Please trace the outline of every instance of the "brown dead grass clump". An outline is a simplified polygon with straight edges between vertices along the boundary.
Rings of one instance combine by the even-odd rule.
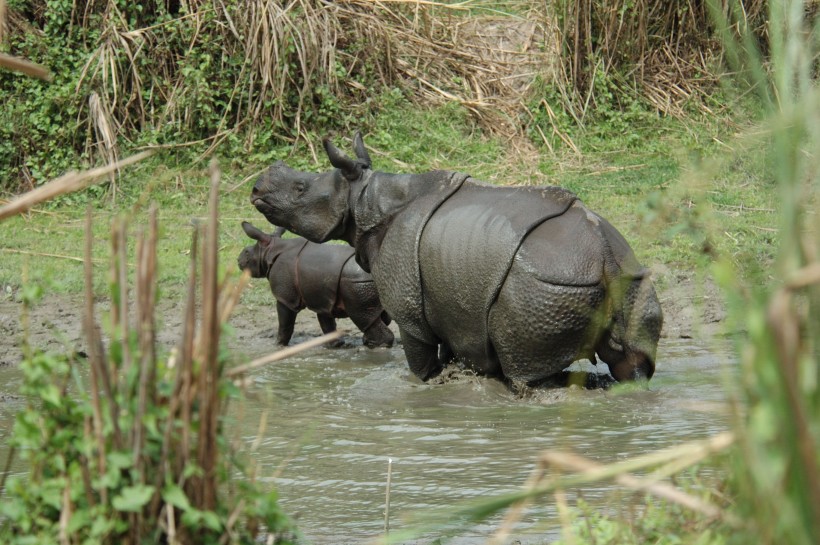
[[[565,105],[576,118],[582,119],[588,110],[596,105],[596,80],[613,79],[625,98],[634,90],[662,114],[685,118],[687,106],[694,104],[709,112],[705,99],[718,83],[724,51],[714,31],[713,16],[719,12],[735,23],[733,31],[736,36],[745,34],[754,35],[762,45],[767,42],[768,1],[764,0],[674,0],[667,2],[654,2],[646,0],[619,0],[611,3],[598,0],[557,1],[560,30],[562,62],[556,80],[566,98]],[[710,14],[710,2],[716,12]]]
[[[107,0],[74,3],[62,30],[88,51],[87,61],[77,70],[75,87],[81,111],[85,148],[79,151],[111,161],[121,155],[116,144],[134,140],[143,130],[172,130],[172,145],[206,141],[215,147],[232,133],[241,132],[249,146],[260,131],[272,126],[277,139],[287,141],[307,136],[308,131],[340,126],[379,104],[365,104],[387,88],[402,87],[418,103],[433,104],[454,101],[464,105],[491,132],[518,133],[517,116],[531,81],[556,55],[543,46],[547,37],[545,8],[533,1],[533,11],[526,15],[499,14],[479,1],[458,3],[354,0],[337,1],[299,0],[283,3],[269,0],[145,2],[139,11]],[[25,13],[9,10],[8,25],[10,35],[47,35],[49,24],[43,0],[34,0]],[[7,40],[13,49],[19,40]]]

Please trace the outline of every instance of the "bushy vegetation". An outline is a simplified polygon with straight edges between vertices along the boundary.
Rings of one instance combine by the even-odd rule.
[[[49,82],[0,71],[0,93],[6,105],[0,113],[0,191],[13,192],[30,188],[81,164],[109,162],[128,150],[149,147],[172,148],[188,161],[216,152],[239,163],[269,158],[271,149],[316,140],[316,133],[372,127],[375,118],[389,108],[379,99],[387,93],[399,92],[418,105],[460,104],[490,134],[518,137],[527,135],[538,145],[576,148],[571,129],[603,127],[624,128],[647,118],[710,110],[722,52],[714,43],[704,3],[677,2],[671,7],[624,0],[610,4],[585,0],[552,4],[541,2],[378,3],[362,0],[277,2],[269,0],[184,1],[68,0],[9,0],[0,50],[45,65],[53,75]],[[759,0],[742,2],[751,24],[757,24],[764,3]],[[536,74],[543,85],[531,85]],[[733,2],[722,0],[723,10]]]
[[[237,284],[218,281],[217,193],[219,176],[214,172],[207,227],[197,230],[192,244],[189,285],[184,307],[184,329],[175,352],[166,355],[157,348],[155,314],[157,299],[157,210],[151,210],[148,225],[136,238],[137,269],[133,286],[129,286],[126,254],[129,235],[125,220],[117,220],[111,228],[110,287],[111,307],[106,324],[107,344],[103,342],[96,309],[93,282],[91,210],[86,218],[84,333],[87,353],[56,356],[27,347],[22,369],[25,378],[21,393],[28,399],[28,407],[17,415],[12,436],[10,460],[17,453],[28,465],[28,473],[0,479],[1,506],[0,541],[12,544],[95,543],[252,544],[263,535],[268,542],[289,543],[294,539],[294,528],[278,506],[275,491],[258,487],[230,451],[223,423],[227,403],[235,389],[225,370],[226,360],[219,344],[221,329],[241,293],[246,277]],[[30,283],[24,293],[26,307],[34,303],[39,291]],[[86,381],[79,369],[81,361],[90,368],[90,380]],[[246,479],[235,480],[235,471],[245,472]]]

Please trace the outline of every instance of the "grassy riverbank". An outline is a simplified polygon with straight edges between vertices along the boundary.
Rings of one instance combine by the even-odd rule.
[[[690,272],[704,268],[718,251],[732,256],[740,269],[756,275],[756,268],[772,260],[771,247],[776,234],[776,190],[765,174],[760,155],[726,158],[739,125],[726,117],[719,119],[695,118],[685,121],[647,115],[626,134],[613,131],[604,139],[606,126],[574,135],[578,153],[568,149],[550,152],[524,141],[507,141],[484,134],[463,109],[455,106],[423,110],[393,95],[386,96],[392,103],[364,135],[377,169],[409,173],[437,169],[466,171],[479,178],[497,184],[556,184],[571,188],[591,207],[615,224],[626,236],[645,265]],[[161,153],[120,173],[116,199],[94,187],[49,203],[3,224],[0,282],[8,292],[20,288],[25,269],[29,278],[58,293],[78,293],[82,286],[83,219],[87,205],[93,207],[97,240],[103,241],[110,218],[132,212],[136,222],[144,221],[149,202],[159,204],[161,267],[159,273],[160,289],[175,294],[185,283],[191,226],[205,215],[208,183],[205,161],[196,162],[196,154],[176,151]],[[265,229],[266,221],[249,205],[248,196],[256,175],[275,159],[284,159],[293,167],[316,172],[330,169],[318,141],[292,149],[257,150],[251,157],[219,157],[224,173],[221,185],[220,223],[221,267],[235,275],[234,257],[248,242],[239,224],[247,219]],[[705,222],[719,222],[718,236],[707,240],[702,229]],[[719,173],[708,183],[697,177],[704,164]],[[95,258],[105,260],[108,250],[105,244],[95,246]],[[335,134],[339,147],[349,146],[349,135]],[[101,272],[96,283],[102,289],[105,279]]]

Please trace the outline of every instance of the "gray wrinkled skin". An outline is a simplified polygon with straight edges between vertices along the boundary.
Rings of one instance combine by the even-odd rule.
[[[326,139],[324,145],[334,170],[321,174],[298,173],[279,162],[258,178],[251,195],[252,204],[270,221],[316,242],[343,239],[355,248],[357,262],[374,277],[385,309],[398,324],[409,367],[423,381],[435,376],[454,356],[479,373],[502,378],[517,387],[561,383],[562,372],[576,359],[598,357],[608,364],[613,377],[619,381],[652,378],[662,321],[661,308],[647,271],[640,266],[627,242],[613,226],[586,207],[573,193],[558,187],[498,187],[482,183],[462,173],[437,171],[414,175],[373,172],[360,134],[354,137],[355,160],[348,158]]]
[[[365,347],[391,347],[395,337],[387,326],[391,321],[382,307],[372,276],[361,268],[353,258],[353,250],[348,246],[315,244],[302,238],[281,239],[283,228],[270,235],[243,221],[243,229],[250,238],[256,240],[255,244],[245,247],[239,255],[238,264],[240,270],[249,270],[253,278],[267,278],[277,304],[278,328],[277,342],[286,347],[292,336],[297,314],[306,308],[316,313],[323,333],[329,333],[336,330],[336,318],[350,318],[363,333]]]

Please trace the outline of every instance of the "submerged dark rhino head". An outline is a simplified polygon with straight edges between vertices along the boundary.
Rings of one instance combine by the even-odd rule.
[[[617,380],[649,379],[654,374],[656,350],[662,324],[661,309],[647,270],[641,267],[625,239],[611,224],[587,208],[572,192],[558,187],[501,187],[489,185],[458,172],[436,171],[419,174],[393,174],[374,171],[360,135],[354,137],[355,160],[347,157],[325,138],[324,146],[334,170],[321,174],[300,173],[278,162],[257,179],[250,200],[267,219],[315,242],[341,238],[354,247],[358,263],[373,275],[384,307],[399,327],[409,367],[422,381],[436,375],[451,358],[458,358],[477,372],[504,379],[516,386],[560,383],[564,370],[576,359],[601,357]]]

